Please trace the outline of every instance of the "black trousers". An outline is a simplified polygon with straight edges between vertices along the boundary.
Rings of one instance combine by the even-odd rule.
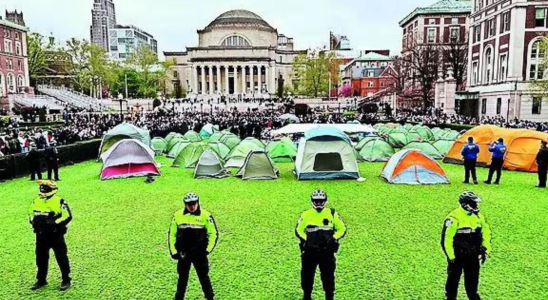
[[[178,276],[177,291],[175,297],[176,300],[183,300],[185,296],[186,290],[188,283],[189,275],[191,264],[194,265],[199,281],[200,281],[205,298],[209,300],[214,298],[214,293],[210,279],[209,274],[209,264],[208,259],[205,253],[202,255],[197,255],[187,256],[183,259],[178,260],[177,270],[179,277]]]
[[[58,170],[59,170],[57,162],[48,162],[47,165],[47,172],[48,180],[52,180],[52,172],[53,170],[54,180],[59,180],[59,175]]]
[[[50,250],[53,250],[56,260],[58,264],[64,281],[71,280],[70,276],[70,266],[67,251],[66,243],[64,238],[64,234],[58,233],[52,233],[50,234],[36,234],[36,248],[35,252],[36,256],[37,274],[37,280],[40,281],[45,282],[47,278],[49,259],[49,254]]]
[[[465,182],[469,182],[470,176],[471,174],[472,179],[475,181],[477,181],[476,170],[476,164],[477,160],[475,159],[471,160],[467,159],[464,160],[465,174]]]
[[[448,273],[446,285],[445,287],[447,300],[456,300],[457,298],[459,283],[462,274],[464,271],[464,283],[467,296],[471,300],[482,300],[478,293],[479,278],[480,272],[480,262],[478,256],[470,256],[465,258],[456,258],[454,262],[448,264],[447,273]]]
[[[538,167],[538,171],[539,187],[546,187],[547,181],[548,165],[539,165]]]
[[[314,252],[305,252],[302,254],[301,285],[305,299],[310,299],[312,292],[314,283],[314,279],[317,267],[319,266],[321,279],[326,298],[326,300],[330,300],[334,299],[335,287],[335,279],[336,259],[333,252],[320,253]]]
[[[30,180],[36,180],[36,178],[41,180],[42,178],[42,174],[41,169],[39,164],[30,164],[29,169],[30,167],[31,176]]]
[[[496,183],[500,182],[500,180],[502,172],[502,168],[504,163],[504,159],[502,158],[493,158],[491,164],[489,171],[487,182],[491,182],[494,174],[496,171],[496,177],[495,181]]]

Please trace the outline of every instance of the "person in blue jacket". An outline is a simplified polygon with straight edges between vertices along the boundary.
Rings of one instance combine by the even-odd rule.
[[[468,184],[471,174],[474,184],[478,184],[476,173],[476,165],[477,159],[480,149],[478,145],[474,142],[473,137],[468,137],[468,143],[462,148],[461,154],[464,158],[465,174],[465,179],[463,183]]]
[[[505,152],[506,154],[507,147],[504,143],[504,140],[501,138],[494,142],[490,145],[489,150],[492,154],[492,159],[489,171],[488,178],[484,183],[487,184],[491,184],[494,173],[496,172],[496,178],[494,184],[499,185],[504,161]]]

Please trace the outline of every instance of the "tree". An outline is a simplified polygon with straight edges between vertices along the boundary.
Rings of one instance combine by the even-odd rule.
[[[542,72],[543,75],[541,79],[530,78],[529,83],[529,89],[534,93],[538,95],[543,99],[548,99],[548,79],[547,75],[546,70],[548,70],[548,56],[544,54],[546,54],[548,50],[548,37],[543,37],[538,45],[539,49],[539,57],[542,57],[542,61],[538,67],[538,72]],[[516,90],[517,88],[517,81],[516,84]]]
[[[153,69],[158,66],[159,62],[157,54],[148,47],[144,45],[134,51],[128,58],[126,62],[129,66],[131,66],[138,71],[141,77],[141,84],[139,94],[145,97],[155,97],[158,90],[159,76],[153,72]]]
[[[338,82],[337,58],[334,52],[321,51],[317,49],[304,54],[301,54],[296,57],[293,63],[293,67],[298,79],[298,92],[304,95],[316,97],[320,95],[327,95],[329,87],[329,80],[331,77],[332,87]]]
[[[30,85],[34,87],[36,83],[38,77],[45,74],[46,62],[46,57],[44,52],[46,47],[44,41],[43,36],[37,33],[31,33],[27,35],[27,42],[28,66],[30,78]]]
[[[164,95],[167,95],[167,82],[170,78],[169,73],[173,71],[173,67],[177,64],[176,63],[175,59],[169,59],[160,63],[160,68],[157,72],[158,76],[158,80]],[[182,90],[181,93],[182,95]]]
[[[456,82],[457,90],[465,90],[465,85],[466,75],[468,64],[468,41],[466,38],[462,41],[457,40],[452,38],[449,44],[443,47],[442,54],[444,65],[445,68],[449,67]],[[447,74],[447,70],[443,73]],[[464,36],[467,36],[466,32]]]

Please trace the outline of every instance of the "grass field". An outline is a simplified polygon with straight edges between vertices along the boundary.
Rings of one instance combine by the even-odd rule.
[[[299,182],[293,178],[291,164],[280,165],[281,176],[280,180],[245,182],[234,178],[219,180],[192,180],[192,171],[162,167],[163,176],[150,185],[145,184],[143,178],[101,182],[98,177],[101,165],[93,161],[61,169],[60,195],[68,200],[74,215],[67,237],[73,275],[73,288],[65,293],[58,292],[59,272],[52,255],[50,266],[49,286],[38,292],[31,292],[29,288],[35,280],[34,237],[26,217],[28,206],[37,193],[37,186],[26,178],[0,184],[0,299],[171,299],[175,291],[176,265],[169,257],[166,241],[167,231],[173,212],[181,208],[182,196],[190,190],[201,195],[203,207],[214,214],[220,233],[219,244],[210,257],[212,267],[211,276],[218,299],[300,299],[300,260],[297,240],[293,230],[300,213],[310,207],[309,198],[311,191],[318,188],[325,189],[329,196],[329,206],[336,208],[347,224],[348,233],[338,254],[336,299],[443,299],[446,262],[440,247],[440,233],[444,217],[457,206],[458,195],[465,190],[474,190],[484,199],[481,208],[493,230],[493,254],[482,270],[480,292],[485,299],[548,299],[548,191],[533,189],[537,177],[533,174],[504,172],[501,186],[469,186],[461,184],[461,166],[444,165],[453,184],[442,186],[396,186],[387,184],[378,177],[383,164],[361,164],[361,173],[368,181],[327,181]],[[196,276],[193,270],[187,299],[203,299]],[[318,275],[314,299],[323,299]],[[480,179],[485,179],[486,170],[480,169]],[[160,157],[159,162],[168,164],[169,160]],[[465,299],[461,288],[461,299]]]

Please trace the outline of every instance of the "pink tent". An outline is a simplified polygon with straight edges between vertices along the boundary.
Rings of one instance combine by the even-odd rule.
[[[100,156],[103,161],[103,167],[101,173],[101,180],[145,176],[159,176],[160,172],[154,159],[154,151],[141,142],[133,139],[127,139],[118,142],[107,151]]]

